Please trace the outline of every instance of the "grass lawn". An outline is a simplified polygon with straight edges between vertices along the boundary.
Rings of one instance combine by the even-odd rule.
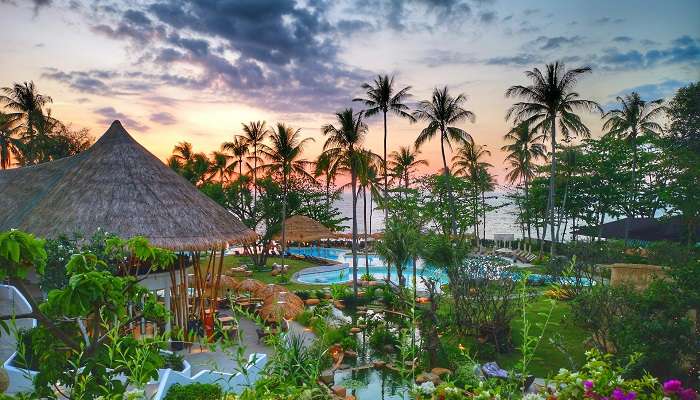
[[[549,324],[530,366],[531,373],[538,377],[546,377],[555,373],[561,368],[572,368],[568,357],[550,343],[550,339],[560,336],[560,344],[579,367],[585,359],[584,344],[588,336],[585,331],[575,326],[570,317],[570,306],[567,302],[555,301]],[[550,309],[550,300],[542,296],[534,300],[529,306],[527,313],[528,319],[531,323],[531,335],[539,335],[542,329],[535,324],[545,323],[546,315]],[[513,367],[522,355],[517,351],[496,357],[499,364],[506,369]],[[521,346],[522,342],[521,330],[523,325],[520,313],[512,323],[513,342],[516,348]]]
[[[318,266],[307,261],[291,259],[284,259],[284,264],[289,265],[289,270],[286,275],[291,278],[293,274],[302,269],[309,267]],[[237,256],[232,255],[224,257],[224,268],[236,267],[242,264],[246,264],[250,267],[252,263],[251,259],[246,256]],[[264,272],[254,272],[250,278],[258,280],[265,283],[278,283],[276,277],[271,275],[270,271]],[[312,290],[324,288],[320,285],[313,285],[293,283],[291,282],[285,285],[290,291],[305,290],[311,289]],[[282,264],[282,257],[269,257],[267,260],[267,266],[271,267],[273,263]]]

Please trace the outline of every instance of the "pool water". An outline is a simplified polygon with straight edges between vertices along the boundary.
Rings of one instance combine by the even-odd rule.
[[[408,384],[395,374],[385,370],[377,370],[370,368],[369,369],[353,370],[344,370],[336,372],[334,382],[347,388],[347,394],[352,395],[358,400],[409,400]]]
[[[328,285],[352,281],[352,255],[349,249],[314,247],[289,247],[290,253],[318,257],[338,262],[343,265],[328,270],[306,273],[302,270],[296,278],[301,283],[324,285]],[[358,277],[363,275],[368,271],[376,280],[385,280],[387,275],[387,268],[382,258],[375,254],[368,254],[366,258],[364,253],[358,253]],[[419,259],[416,264],[418,289],[424,289],[421,277],[436,279],[441,285],[449,283],[449,279],[446,273],[439,269],[426,265]],[[519,280],[522,275],[516,272],[505,271],[511,265],[504,259],[498,259],[495,268],[489,270],[493,275],[486,278],[493,279],[498,277]],[[552,276],[537,274],[530,274],[528,279],[529,283],[548,284],[553,283]],[[404,275],[407,285],[412,287],[412,265],[407,265],[404,269]],[[398,276],[395,267],[391,267],[391,282],[397,283]],[[494,262],[484,257],[474,257],[472,262]],[[583,278],[583,285],[595,284]]]

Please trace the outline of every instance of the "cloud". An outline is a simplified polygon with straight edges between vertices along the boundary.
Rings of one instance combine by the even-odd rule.
[[[658,99],[667,99],[675,94],[678,89],[691,83],[691,81],[684,81],[672,79],[668,79],[660,82],[640,85],[624,89],[608,96],[609,101],[601,107],[606,111],[608,111],[620,107],[616,100],[618,96],[622,97],[631,93],[632,92],[637,92],[643,100],[650,101]]]
[[[619,18],[603,17],[594,21],[594,23],[601,25],[608,24],[618,24],[623,22],[626,20],[623,18]]]
[[[613,42],[624,43],[629,43],[633,41],[633,40],[631,37],[627,36],[617,36],[612,39]]]
[[[599,64],[601,68],[609,70],[617,70],[650,68],[658,65],[687,64],[694,66],[700,66],[700,41],[687,36],[682,36],[671,41],[670,46],[665,47],[649,48],[645,50],[632,49],[626,51],[622,51],[616,48],[608,48],[603,50],[601,55],[593,58],[595,63]]]
[[[526,66],[541,62],[542,61],[540,57],[534,54],[526,54],[522,53],[514,56],[510,56],[494,57],[485,59],[484,63],[488,65],[516,66]]]
[[[533,45],[538,46],[540,50],[552,50],[561,48],[562,46],[580,44],[583,39],[579,36],[574,36],[568,37],[562,36],[550,37],[544,36],[540,36],[534,40],[529,44]]]
[[[167,112],[158,112],[150,115],[149,119],[150,121],[158,123],[162,125],[172,125],[176,123],[177,121],[175,117],[171,114]]]
[[[526,16],[530,16],[537,13],[541,12],[541,10],[536,8],[528,8],[523,11],[523,14]]]
[[[479,14],[479,18],[482,23],[491,23],[495,21],[497,17],[497,16],[496,12],[492,11],[484,11]]]
[[[135,129],[139,131],[145,131],[149,129],[149,127],[127,116],[127,115],[117,111],[114,107],[109,106],[100,108],[94,110],[95,113],[102,117],[99,121],[101,123],[107,125],[111,124],[114,120],[119,120],[124,125],[126,129]]]

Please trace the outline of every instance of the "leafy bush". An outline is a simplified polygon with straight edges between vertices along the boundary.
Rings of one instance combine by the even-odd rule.
[[[348,286],[341,284],[333,284],[330,288],[331,296],[332,296],[334,300],[343,300],[343,299],[351,294],[351,290]]]
[[[170,387],[165,397],[165,400],[219,400],[222,396],[222,390],[217,384],[211,384],[193,383],[195,384],[184,385],[176,384]]]
[[[339,344],[344,349],[349,349],[356,350],[358,345],[357,340],[354,334],[350,333],[351,325],[343,325],[338,327],[328,327],[323,334],[322,342],[325,347],[335,344]]]
[[[163,353],[164,368],[170,368],[176,371],[182,371],[184,368],[184,357],[177,353],[165,352],[167,353]]]
[[[304,310],[300,314],[299,313],[295,319],[297,322],[303,326],[310,326],[313,316],[313,312],[310,310]]]
[[[310,298],[311,298],[311,296],[310,291],[306,290],[300,290],[295,292],[295,294],[302,300],[306,300]]]
[[[372,331],[369,338],[369,344],[375,349],[379,350],[385,348],[386,346],[397,347],[399,344],[399,339],[395,334],[391,332],[390,328],[385,324],[377,324]]]
[[[290,280],[289,276],[282,274],[280,275],[278,275],[275,279],[276,283],[282,285],[288,284],[290,281]]]

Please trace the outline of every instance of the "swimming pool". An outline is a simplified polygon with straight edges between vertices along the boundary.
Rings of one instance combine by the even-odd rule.
[[[292,247],[288,250],[294,254],[319,257],[339,262],[343,265],[325,268],[310,268],[299,272],[296,276],[296,280],[301,283],[323,285],[328,285],[352,281],[352,255],[349,249],[333,248]],[[510,270],[511,264],[509,260],[503,258],[490,256],[470,257],[467,262],[479,264],[488,263],[492,265],[488,268],[484,269],[485,273],[484,278],[489,279],[509,278],[515,280],[520,280],[523,274]],[[387,272],[386,264],[377,254],[368,254],[366,260],[364,253],[358,253],[358,276],[362,276],[368,271],[376,280],[386,280]],[[436,279],[441,285],[449,283],[449,279],[446,273],[442,270],[426,265],[419,259],[416,265],[418,289],[424,289],[421,277]],[[527,282],[534,284],[550,284],[555,281],[550,275],[530,274]],[[407,285],[412,287],[412,265],[407,265],[404,270]],[[397,283],[397,276],[396,267],[391,267],[391,282]],[[596,283],[583,278],[583,285],[593,285]],[[562,283],[568,283],[566,279]]]

